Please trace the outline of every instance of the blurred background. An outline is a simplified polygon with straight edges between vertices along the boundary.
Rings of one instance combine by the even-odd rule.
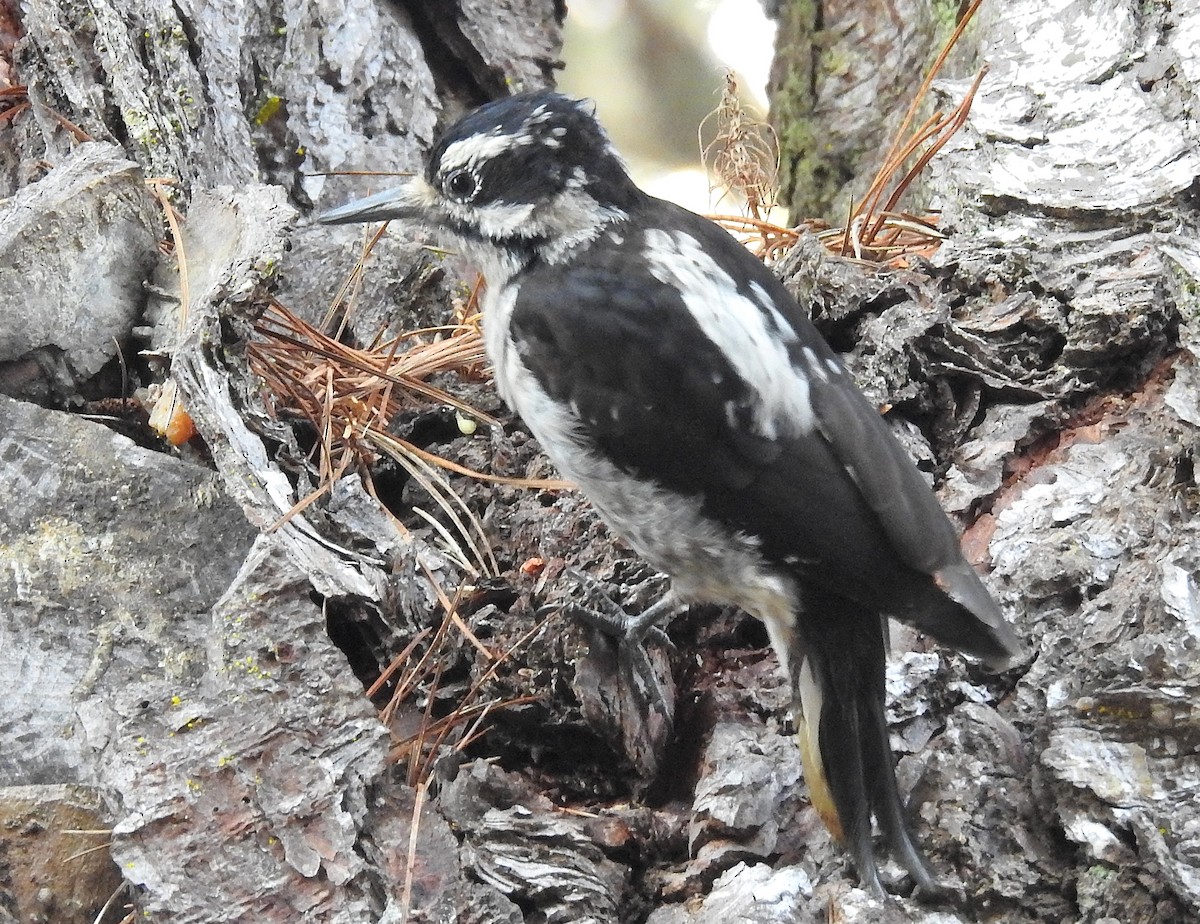
[[[558,86],[567,94],[595,99],[599,118],[628,162],[638,183],[649,192],[701,212],[711,211],[722,192],[709,192],[709,178],[702,168],[697,128],[719,103],[726,70],[735,72],[742,102],[756,117],[766,119],[766,86],[774,48],[775,24],[767,18],[759,0],[568,0],[563,55],[566,65]]]

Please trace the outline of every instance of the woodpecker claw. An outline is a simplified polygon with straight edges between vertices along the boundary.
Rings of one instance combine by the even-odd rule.
[[[558,609],[617,642],[617,656],[621,679],[633,694],[640,709],[656,712],[670,726],[673,722],[673,698],[668,696],[648,655],[645,647],[647,640],[674,649],[669,637],[658,624],[668,619],[678,611],[678,606],[667,596],[639,614],[631,615],[608,595],[597,580],[571,568],[566,573],[585,589],[593,606],[571,603],[559,604]]]
[[[675,652],[675,646],[665,631],[657,625],[638,626],[633,624],[638,619],[623,612],[614,613],[572,604],[569,607],[573,616],[585,624],[616,640],[623,645],[635,645],[642,648],[648,642]]]
[[[629,625],[635,617],[616,618],[610,613],[597,611],[578,604],[564,604],[561,609],[584,624],[617,642],[617,660],[621,680],[632,693],[639,709],[659,714],[670,726],[673,722],[673,702],[666,692],[648,655],[645,644],[646,637],[665,638],[665,633],[657,627],[641,628]]]

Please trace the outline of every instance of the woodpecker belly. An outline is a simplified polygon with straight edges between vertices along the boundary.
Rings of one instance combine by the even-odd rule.
[[[703,514],[701,501],[619,468],[588,437],[588,426],[574,407],[552,398],[525,364],[511,335],[511,315],[520,293],[519,279],[491,290],[486,298],[483,320],[485,339],[501,396],[515,409],[563,475],[576,483],[608,525],[655,568],[672,578],[672,591],[682,602],[716,602],[739,606],[768,623],[790,626],[798,603],[792,582],[764,559],[755,538]]]

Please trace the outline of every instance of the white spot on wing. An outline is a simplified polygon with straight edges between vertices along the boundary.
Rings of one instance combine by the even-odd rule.
[[[819,381],[828,382],[828,374],[825,367],[820,361],[813,349],[808,346],[804,346],[802,351],[806,364],[809,370]]]
[[[793,329],[779,314],[772,299],[762,285],[757,282],[751,282],[749,288],[759,305],[774,318],[780,336],[785,343],[794,343],[798,339]]]
[[[761,287],[753,295],[767,300],[762,305],[740,293],[733,279],[706,254],[696,239],[685,233],[651,229],[644,234],[647,247],[644,256],[655,279],[676,288],[702,331],[720,350],[740,377],[752,388],[759,403],[752,410],[759,433],[771,440],[781,435],[802,435],[812,431],[815,424],[807,377],[791,362],[784,338],[792,330]]]

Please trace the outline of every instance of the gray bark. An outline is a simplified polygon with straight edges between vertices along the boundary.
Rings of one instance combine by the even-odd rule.
[[[884,2],[853,0],[783,0],[775,3],[779,27],[769,89],[772,117],[780,142],[780,201],[797,217],[825,219],[837,225],[847,213],[851,204],[862,197],[874,172],[879,168],[892,136],[941,43],[950,30],[938,17],[948,15],[954,7],[921,0],[888,0]]]

